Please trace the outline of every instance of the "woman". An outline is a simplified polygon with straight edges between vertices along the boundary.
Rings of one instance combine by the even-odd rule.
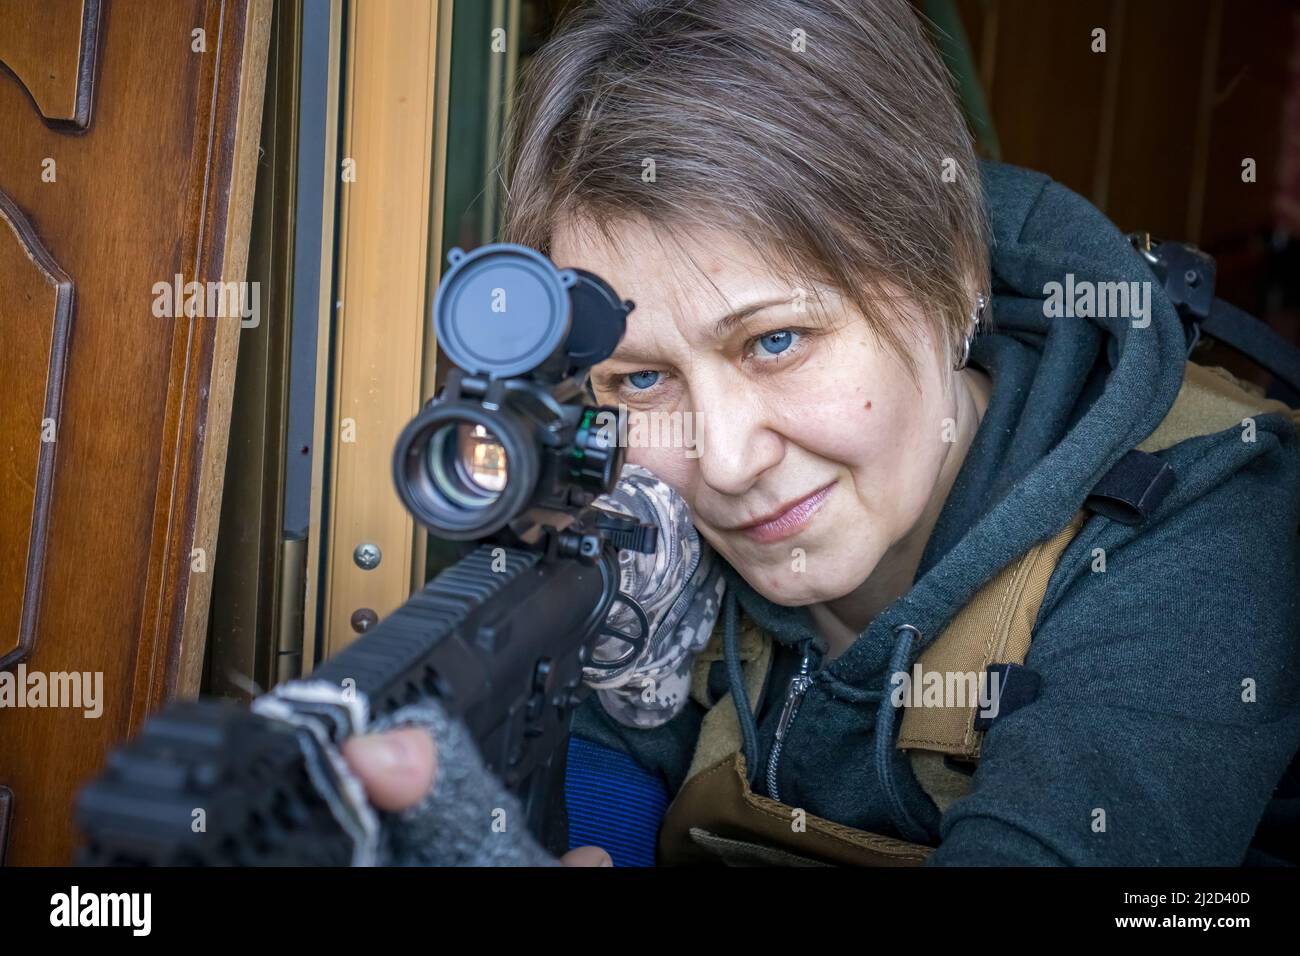
[[[1177,313],[1125,238],[1088,203],[1039,174],[978,162],[944,71],[910,6],[901,0],[611,0],[591,4],[540,53],[518,112],[507,237],[602,276],[636,305],[619,351],[592,374],[598,400],[637,411],[700,416],[698,448],[633,447],[628,458],[664,479],[684,498],[697,531],[723,559],[729,598],[724,659],[700,676],[710,689],[655,729],[627,726],[593,700],[574,720],[575,747],[658,809],[684,790],[709,706],[731,693],[748,787],[784,807],[924,850],[928,864],[1240,864],[1275,786],[1300,744],[1295,531],[1300,514],[1296,429],[1279,409],[1261,409],[1249,428],[1222,428],[1132,456],[1166,418],[1184,379],[1186,347]],[[976,769],[959,799],[937,800],[906,750],[895,747],[898,678],[1007,565],[1067,527],[1078,514],[1039,604],[1023,672],[1036,693],[986,727]],[[653,859],[658,819],[635,823],[580,800],[573,827],[632,862]],[[771,643],[770,664],[748,701],[735,647],[747,620]],[[1102,486],[1133,481],[1149,480],[1135,502]],[[600,790],[599,774],[570,792]]]

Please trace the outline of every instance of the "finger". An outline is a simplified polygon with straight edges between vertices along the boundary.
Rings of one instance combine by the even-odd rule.
[[[564,866],[577,867],[613,867],[613,862],[609,854],[601,848],[594,846],[586,846],[573,849],[562,856],[560,861]]]
[[[437,761],[436,748],[429,732],[416,726],[381,733],[356,736],[345,741],[342,750],[344,758],[363,783],[370,801],[381,810],[396,811],[417,805],[428,792],[435,778]]]

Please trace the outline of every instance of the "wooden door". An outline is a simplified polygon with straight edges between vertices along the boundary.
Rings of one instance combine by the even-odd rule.
[[[8,864],[68,863],[75,841],[70,811],[76,789],[100,767],[108,747],[136,730],[144,717],[172,696],[195,693],[201,670],[235,354],[246,309],[232,308],[226,283],[237,283],[238,304],[257,303],[243,285],[271,0],[5,0],[0,5],[0,525],[0,719],[0,850]]]

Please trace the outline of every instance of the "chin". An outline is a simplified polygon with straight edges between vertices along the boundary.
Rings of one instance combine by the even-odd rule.
[[[808,554],[805,571],[794,571],[789,560],[779,565],[750,566],[733,563],[734,567],[757,592],[769,601],[782,606],[796,607],[832,601],[851,593],[867,578],[874,565],[860,568],[845,557]],[[814,570],[823,565],[842,569],[832,575]]]

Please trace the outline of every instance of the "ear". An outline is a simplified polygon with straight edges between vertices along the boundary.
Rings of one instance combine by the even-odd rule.
[[[971,314],[976,310],[979,297],[983,296],[984,306],[984,311],[980,319],[980,326],[982,332],[986,328],[991,315],[992,294],[991,289],[991,278],[987,275],[977,275],[972,272],[967,272],[963,278],[963,287],[966,292],[966,298],[970,305]]]

